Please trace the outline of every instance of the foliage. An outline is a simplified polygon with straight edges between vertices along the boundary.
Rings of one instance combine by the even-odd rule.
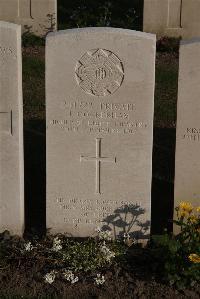
[[[25,47],[30,47],[43,46],[45,45],[45,41],[44,38],[37,36],[32,33],[28,31],[27,31],[22,34],[22,46]]]
[[[166,233],[161,236],[154,236],[153,239],[155,243],[160,247],[160,254],[164,260],[164,275],[171,285],[175,285],[177,288],[182,289],[189,286],[192,286],[200,281],[200,208],[193,208],[191,204],[186,202],[181,202],[179,206],[176,208],[177,216],[177,220],[174,221],[175,225],[177,225],[179,232],[177,235],[171,236]]]
[[[179,50],[180,38],[176,38],[170,37],[172,38],[164,36],[157,40],[157,51],[159,52],[178,53]]]
[[[139,0],[130,1],[128,0],[101,0],[97,1],[87,0],[75,0],[71,1],[61,0],[58,3],[58,15],[59,25],[60,29],[65,29],[69,28],[97,26],[103,27],[104,26],[123,28],[128,28],[132,29],[141,30],[142,29],[143,9],[143,1]]]
[[[72,283],[78,282],[78,277],[73,273],[89,272],[95,275],[96,271],[103,269],[107,269],[112,265],[119,261],[126,251],[127,247],[123,242],[112,240],[110,236],[110,232],[103,232],[98,229],[98,236],[94,238],[89,238],[81,241],[69,238],[65,235],[60,235],[54,236],[48,235],[43,240],[39,241],[36,239],[31,242],[30,241],[26,242],[22,239],[19,238],[17,242],[14,241],[8,233],[8,239],[5,239],[5,234],[2,234],[2,241],[0,237],[0,265],[2,266],[6,264],[13,263],[17,264],[26,261],[26,264],[38,264],[41,268],[39,272],[43,273],[43,279],[51,285],[57,277],[61,277]],[[103,279],[101,276],[100,280]],[[97,276],[97,281],[99,281]]]

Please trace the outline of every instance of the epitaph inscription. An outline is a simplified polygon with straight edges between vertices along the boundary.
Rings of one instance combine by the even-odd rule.
[[[91,94],[95,96],[106,96],[115,92],[121,85],[123,81],[124,75],[123,65],[119,58],[115,54],[110,51],[103,49],[94,49],[96,50],[87,51],[81,58],[78,62],[75,69],[76,79],[78,84],[86,93]]]

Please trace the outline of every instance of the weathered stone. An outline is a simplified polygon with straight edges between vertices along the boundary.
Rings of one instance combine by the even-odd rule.
[[[23,234],[24,218],[24,194],[23,171],[23,117],[22,94],[22,76],[21,53],[21,26],[4,22],[0,22],[0,104],[0,186],[0,231],[8,230],[12,233]]]
[[[200,34],[200,20],[199,16],[200,6],[200,0],[144,0],[144,10],[143,27],[143,31],[155,33],[159,36],[165,36],[189,38],[198,37]]]
[[[22,25],[23,32],[27,31],[35,34],[41,36],[45,36],[48,32],[56,30],[57,26],[57,0],[0,0],[0,20],[11,22]]]
[[[107,28],[86,28],[68,30],[50,34],[47,38],[46,57],[47,135],[47,227],[51,228],[53,232],[66,232],[70,235],[83,237],[90,236],[94,233],[95,227],[102,226],[109,228],[117,235],[129,232],[133,238],[146,239],[149,235],[151,198],[151,177],[153,125],[154,74],[155,62],[155,36],[130,30]]]
[[[200,171],[200,162],[198,157],[200,150],[200,94],[200,39],[182,42],[180,49],[179,87],[178,96],[177,121],[176,146],[175,180],[175,208],[182,201],[190,202],[195,206],[200,206],[200,187],[199,183]]]

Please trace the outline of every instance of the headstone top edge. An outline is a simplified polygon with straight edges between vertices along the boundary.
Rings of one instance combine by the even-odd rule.
[[[9,22],[1,21],[0,19],[0,26],[3,27],[7,28],[14,29],[17,31],[21,31],[21,25],[16,24]]]
[[[156,35],[151,33],[142,32],[134,30],[128,29],[119,28],[109,27],[86,27],[84,28],[77,28],[62,30],[55,32],[51,32],[47,35],[47,39],[53,38],[64,35],[79,35],[90,33],[94,34],[99,33],[109,33],[122,34],[136,37],[141,38],[149,39],[153,41],[156,41]]]
[[[180,46],[189,46],[193,44],[197,44],[200,43],[200,37],[195,37],[197,38],[194,38],[187,40],[186,39],[181,41],[180,44]]]

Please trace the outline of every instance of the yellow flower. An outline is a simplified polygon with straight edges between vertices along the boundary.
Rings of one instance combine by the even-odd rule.
[[[197,222],[198,218],[194,215],[191,215],[188,219],[189,222],[193,223],[193,224]]]
[[[188,257],[191,262],[196,263],[200,263],[200,256],[196,254],[192,253],[194,254],[190,254]]]
[[[192,212],[193,208],[191,204],[192,203],[185,202],[181,202],[179,205],[179,210],[183,211],[181,212],[189,213],[190,214]]]
[[[182,212],[179,212],[179,217],[184,217],[188,214],[184,211],[180,211]]]
[[[196,208],[196,210],[199,214],[200,213],[200,206]]]

